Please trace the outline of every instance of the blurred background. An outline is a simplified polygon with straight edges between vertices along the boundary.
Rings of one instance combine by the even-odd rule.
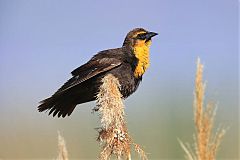
[[[99,152],[99,146],[96,140],[97,132],[93,129],[99,127],[98,114],[91,112],[96,103],[92,102],[78,106],[70,117],[57,119],[37,111],[38,102],[54,93],[65,81],[71,77],[70,72],[74,69],[87,61],[99,51],[110,48],[120,47],[127,32],[136,27],[143,27],[151,31],[158,32],[159,36],[154,37],[151,49],[151,65],[145,75],[137,92],[125,101],[128,126],[130,133],[136,142],[144,147],[150,159],[184,159],[184,153],[177,140],[179,138],[185,142],[193,143],[194,124],[193,119],[193,100],[194,82],[197,57],[200,57],[204,67],[204,78],[207,82],[205,101],[215,101],[218,107],[215,127],[224,126],[228,129],[218,153],[218,159],[239,159],[239,107],[238,98],[239,86],[238,82],[239,78],[238,31],[238,1],[230,0],[203,0],[199,1],[185,0],[154,0],[144,1],[140,0],[126,1],[89,1],[43,0],[39,1],[23,0],[0,0],[0,158],[7,159],[52,159],[57,157],[57,131],[61,132],[66,141],[70,159],[96,159]]]

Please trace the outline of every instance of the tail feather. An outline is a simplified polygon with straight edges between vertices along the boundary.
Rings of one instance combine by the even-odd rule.
[[[41,112],[46,111],[44,110],[49,110],[54,104],[54,98],[52,97],[45,99],[39,102],[40,104],[38,107],[38,111]]]
[[[53,114],[53,117],[57,115],[59,117],[63,117],[63,119],[66,115],[70,116],[77,104],[75,104],[68,100],[64,99],[61,99],[53,96],[51,97],[46,99],[40,102],[41,103],[38,107],[38,111],[41,112],[45,111],[49,111],[49,115]]]
[[[89,83],[83,83],[76,87],[66,91],[62,92],[61,93],[57,92],[50,97],[40,102],[40,104],[38,107],[38,111],[40,112],[47,111],[49,115],[51,115],[61,117],[70,116],[77,104],[80,104],[95,100],[96,95],[94,94],[98,92],[97,91],[96,87],[92,87],[96,85],[95,84]]]

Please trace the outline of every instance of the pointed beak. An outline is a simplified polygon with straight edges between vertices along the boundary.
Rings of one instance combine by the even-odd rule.
[[[151,40],[151,38],[157,35],[158,35],[158,33],[152,32],[148,32],[146,35],[146,39],[147,41]]]

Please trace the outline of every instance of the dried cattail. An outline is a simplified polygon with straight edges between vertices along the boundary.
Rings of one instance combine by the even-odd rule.
[[[122,96],[120,92],[120,85],[118,79],[111,74],[107,74],[102,80],[102,84],[99,89],[99,92],[97,96],[97,108],[94,109],[99,111],[101,126],[98,131],[99,133],[98,140],[102,146],[102,150],[99,159],[102,160],[108,160],[113,154],[119,159],[123,158],[130,160],[131,158],[130,149],[132,142],[132,140],[128,132],[125,119],[124,106],[122,99]],[[143,158],[147,159],[145,154],[143,150],[139,147],[138,152]]]
[[[184,144],[180,141],[179,141],[181,146],[185,152],[186,154],[186,159],[191,160],[212,160],[216,159],[216,152],[220,145],[220,143],[225,133],[225,129],[219,129],[220,131],[216,133],[215,132],[215,136],[213,136],[213,131],[214,119],[216,112],[216,105],[213,103],[208,103],[206,107],[204,107],[204,97],[206,84],[204,83],[203,82],[203,66],[200,62],[200,60],[198,57],[197,64],[197,68],[195,82],[194,103],[194,118],[196,131],[194,140],[195,142],[194,152],[189,145]]]
[[[65,141],[63,137],[61,136],[59,132],[58,133],[58,147],[59,153],[58,151],[58,156],[57,160],[68,160],[68,154]]]

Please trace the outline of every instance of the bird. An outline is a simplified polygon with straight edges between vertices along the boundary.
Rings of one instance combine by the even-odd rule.
[[[119,83],[121,87],[119,89],[124,100],[126,98],[136,91],[139,85],[142,80],[143,75],[149,66],[150,64],[149,54],[150,50],[150,46],[152,41],[152,37],[158,35],[158,33],[148,31],[143,28],[135,28],[129,32],[128,32],[123,42],[122,47],[118,48],[110,49],[101,51],[96,54],[86,63],[75,69],[71,73],[72,77],[65,83],[51,96],[41,101],[38,107],[38,112],[49,111],[48,115],[60,117],[70,116],[77,105],[80,104],[96,100],[96,96],[102,83],[102,78],[108,74],[111,74],[118,79]]]

